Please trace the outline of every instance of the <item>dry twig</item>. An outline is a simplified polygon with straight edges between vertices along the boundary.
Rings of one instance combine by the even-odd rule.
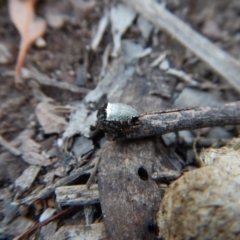
[[[229,125],[236,125],[240,124],[240,101],[216,106],[209,106],[193,108],[183,109],[179,109],[167,110],[160,112],[146,114],[139,116],[137,120],[131,125],[127,124],[121,124],[120,122],[116,122],[102,121],[102,119],[98,119],[100,128],[106,132],[108,137],[114,140],[133,139],[152,136],[157,135],[161,135],[166,133],[190,129],[196,129],[206,127]]]
[[[166,31],[194,53],[201,59],[209,65],[212,69],[226,80],[240,93],[240,63],[236,59],[232,57],[205,38],[195,31],[190,27],[178,18],[171,13],[161,5],[152,0],[121,0],[125,3],[145,17],[157,26]]]

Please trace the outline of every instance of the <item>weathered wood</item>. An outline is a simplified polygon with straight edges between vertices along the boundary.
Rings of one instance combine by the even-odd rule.
[[[86,225],[66,226],[61,227],[54,235],[51,239],[54,240],[67,239],[71,239],[75,240],[82,239],[94,240],[99,239],[109,240],[109,238],[104,225],[103,223],[95,223],[97,224]]]
[[[157,149],[158,141],[154,138],[117,142],[109,142],[104,145],[100,155],[101,159],[99,165],[98,181],[101,206],[106,227],[111,238],[121,240],[135,239],[139,240],[144,239],[152,239],[153,235],[149,231],[149,227],[154,225],[154,219],[158,206],[157,202],[160,201],[162,191],[158,188],[157,184],[153,179],[160,179],[163,174],[163,166],[168,169],[176,170],[174,164],[179,164],[178,172],[181,172],[181,164],[175,156],[169,151],[162,146]],[[149,76],[140,78],[136,74],[129,82],[120,96],[112,95],[108,102],[120,102],[130,104],[141,112],[145,112],[150,109],[154,110],[166,108],[167,102],[150,94],[152,90],[157,89],[161,90],[161,86],[165,80],[169,83],[170,95],[174,88],[175,82],[174,78],[163,74],[159,69],[152,71]],[[153,80],[151,73],[161,75],[161,80]]]
[[[167,32],[198,56],[202,60],[208,64],[212,69],[226,80],[240,93],[240,63],[235,59],[195,31],[193,29],[171,13],[161,5],[152,0],[121,0],[127,5],[128,5],[154,24]]]
[[[99,202],[99,195],[98,188],[97,184],[93,184],[95,185],[91,185],[88,189],[87,185],[83,185],[65,186],[58,187],[55,191],[56,197],[56,202],[61,206],[74,206],[83,205],[94,204]]]
[[[146,140],[139,140],[124,142],[108,142],[103,151],[101,158],[99,173],[99,185],[101,206],[103,211],[103,216],[111,239],[151,239],[148,227],[154,224],[154,216],[158,208],[158,202],[160,199],[160,192],[156,183],[151,178],[153,167],[153,163],[156,158],[153,138]]]
[[[216,106],[209,106],[193,108],[185,109],[181,109],[165,110],[165,111],[147,114],[140,116],[137,122],[131,125],[124,125],[121,128],[113,123],[113,124],[107,126],[106,131],[109,131],[109,137],[115,140],[130,139],[146,137],[184,130],[188,130],[201,128],[214,126],[233,125],[240,125],[240,101]]]
[[[83,166],[83,167],[76,170],[77,171],[70,172],[72,173],[68,176],[64,178],[63,178],[52,185],[45,188],[40,191],[36,194],[33,194],[23,199],[14,201],[17,204],[25,204],[29,205],[33,203],[35,201],[39,199],[47,198],[48,197],[54,192],[57,187],[62,186],[69,184],[81,176],[87,173],[94,165],[95,164],[90,164]]]

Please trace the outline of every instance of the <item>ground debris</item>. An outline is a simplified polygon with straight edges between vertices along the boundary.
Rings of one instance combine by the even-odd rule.
[[[9,64],[11,61],[12,63],[13,57],[8,45],[2,42],[0,42],[0,64]]]
[[[184,173],[184,175],[174,182],[165,193],[160,205],[158,216],[159,236],[165,239],[170,239],[174,238],[181,239],[190,239],[193,237],[196,239],[235,239],[240,225],[239,217],[239,194],[237,190],[240,184],[239,143],[239,138],[231,140],[225,147],[217,149],[211,148],[202,150],[199,156],[200,160],[203,162],[204,166],[199,169]]]
[[[67,126],[67,122],[64,117],[57,115],[57,109],[58,107],[51,104],[47,102],[40,102],[37,106],[35,110],[35,113],[38,120],[45,134],[61,133],[64,131]]]
[[[121,0],[136,11],[140,13],[157,26],[164,29],[173,36],[181,42],[184,46],[192,51],[204,61],[215,71],[227,81],[238,91],[240,91],[240,81],[238,77],[240,73],[240,65],[238,61],[234,58],[203,37],[192,29],[186,24],[178,18],[173,14],[168,11],[163,5],[159,4],[152,0],[143,1],[139,0]],[[191,37],[189,40],[189,35]]]
[[[124,33],[131,24],[132,22],[136,16],[136,12],[126,6],[122,4],[117,4],[117,5],[113,7],[110,11],[110,17],[112,34],[113,36],[114,48],[111,55],[114,57],[115,57],[119,56],[121,47],[121,38]],[[122,21],[119,21],[119,19],[122,19]]]
[[[35,42],[35,46],[26,57],[26,68],[22,69],[21,76],[28,84],[20,91],[13,87],[14,79],[13,65],[10,59],[16,57],[13,46],[19,41],[18,33],[9,19],[7,3],[3,1],[0,10],[0,31],[1,41],[10,51],[9,64],[0,64],[0,144],[0,238],[19,239],[111,239],[158,239],[158,229],[155,222],[160,200],[168,196],[168,191],[191,172],[194,176],[186,184],[204,190],[212,188],[207,181],[217,175],[219,183],[226,180],[224,173],[227,169],[229,175],[234,172],[238,175],[238,168],[229,163],[231,159],[238,163],[238,142],[226,146],[226,142],[240,131],[237,126],[198,129],[193,131],[182,131],[162,136],[154,136],[137,140],[109,141],[105,133],[97,129],[96,118],[98,109],[107,102],[128,104],[141,113],[138,122],[148,113],[169,111],[174,114],[173,103],[175,108],[217,105],[221,103],[236,102],[239,97],[227,82],[223,83],[220,76],[228,76],[228,80],[234,84],[229,77],[236,70],[233,66],[240,57],[239,42],[239,29],[240,17],[236,9],[240,9],[240,3],[236,0],[202,1],[198,0],[191,4],[186,1],[166,1],[162,4],[149,0],[125,0],[126,6],[118,2],[89,0],[55,0],[43,2],[37,0],[38,12],[48,20],[48,29],[42,46]],[[203,218],[211,225],[211,217],[215,218],[215,212],[224,208],[217,203],[224,201],[225,195],[214,203],[215,208],[210,212],[212,205],[201,207],[201,201],[206,199],[203,193],[196,201],[200,213],[199,224]],[[188,193],[183,186],[185,194],[178,193],[173,200],[182,199],[177,216],[170,222],[165,222],[171,231],[172,222],[180,220],[179,226],[183,225],[185,220],[180,213],[185,213],[186,200]],[[214,41],[210,49],[203,47],[201,41],[193,44],[198,32],[203,32]],[[28,225],[27,220],[35,226],[12,233],[12,225],[19,217]],[[235,198],[230,190],[238,183],[237,176],[226,188],[230,202]],[[227,166],[216,167],[222,156],[225,156],[230,153]],[[205,180],[203,172],[199,178],[194,173],[210,167]],[[208,191],[208,197],[218,195],[218,185],[213,191]],[[184,23],[172,31],[172,23]],[[191,25],[192,32],[185,34],[186,25]],[[197,169],[198,162],[204,159],[203,168]],[[164,211],[169,213],[171,199]],[[233,226],[229,217],[224,224]],[[176,115],[172,115],[170,121],[174,123]],[[213,147],[201,151],[200,147]],[[221,64],[211,65],[215,60]],[[170,15],[176,20],[165,18]],[[169,75],[169,69],[176,75]],[[224,144],[226,148],[216,149]],[[171,32],[172,37],[163,31]],[[184,45],[179,44],[176,39],[180,40]],[[197,192],[195,188],[192,200]],[[215,161],[208,160],[213,156]],[[229,58],[231,54],[236,58]]]
[[[26,169],[23,172],[15,181],[15,186],[19,188],[23,191],[29,190],[29,189],[35,180],[38,174],[41,169],[41,167],[33,165],[31,166],[30,166]]]
[[[11,233],[12,236],[15,236],[21,233],[34,225],[34,221],[31,220],[26,218],[27,217],[20,216],[16,218],[7,225],[4,227],[0,227],[0,232]]]
[[[68,186],[64,186],[56,188],[55,192],[56,196],[56,202],[61,206],[74,206],[94,204],[99,202],[99,197],[98,186],[99,185],[95,184],[89,188],[85,185]]]
[[[52,240],[57,240],[61,239],[70,238],[75,240],[82,239],[94,240],[99,239],[110,240],[110,238],[108,236],[107,232],[103,223],[97,223],[93,224],[87,225],[67,226],[64,226],[59,229],[54,235],[52,238]]]
[[[107,10],[101,19],[100,19],[97,31],[93,39],[92,40],[91,47],[93,51],[96,51],[100,42],[102,39],[104,33],[109,23],[109,13]]]
[[[26,162],[29,164],[37,165],[42,166],[47,166],[52,164],[51,160],[49,159],[48,159],[41,154],[41,145],[31,139],[25,139],[20,148],[22,153],[21,158]]]
[[[48,198],[54,192],[57,187],[63,186],[69,184],[73,182],[81,176],[82,176],[87,173],[88,173],[89,169],[90,169],[95,165],[89,164],[85,165],[82,167],[72,172],[71,173],[70,175],[59,180],[55,183],[51,185],[46,187],[47,188],[42,189],[36,193],[33,194],[33,192],[30,196],[24,197],[26,198],[16,200],[16,203],[19,204],[24,204],[29,205],[33,203],[35,201],[41,199]]]

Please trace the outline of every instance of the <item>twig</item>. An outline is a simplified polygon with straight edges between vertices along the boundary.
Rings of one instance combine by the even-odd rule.
[[[185,109],[181,109],[167,110],[161,112],[157,112],[148,114],[140,115],[136,121],[131,125],[114,121],[111,122],[98,120],[100,128],[104,130],[109,138],[113,140],[133,139],[146,137],[165,134],[166,133],[184,130],[189,129],[196,129],[206,127],[218,126],[227,125],[236,125],[240,124],[240,101],[236,102],[230,103],[217,106],[209,106]]]
[[[166,50],[164,53],[163,51],[163,53],[159,55],[160,56],[156,58],[150,65],[150,67],[153,67],[151,68],[158,66],[166,57],[168,53]]]
[[[69,214],[72,210],[73,212],[74,207],[70,207],[62,211],[57,214],[54,215],[47,219],[42,222],[36,224],[32,227],[28,229],[19,235],[14,238],[13,240],[17,240],[26,239],[24,238],[28,237],[34,233],[34,231],[38,229],[52,221],[60,217],[62,217],[67,214]]]
[[[109,13],[110,12],[106,11],[103,17],[100,19],[97,31],[93,39],[92,40],[91,47],[93,51],[96,51],[99,45],[101,40],[102,40],[103,35],[109,23]]]
[[[87,188],[88,189],[89,189],[93,182],[95,176],[98,169],[99,161],[100,161],[100,157],[96,157],[95,164],[95,165],[88,180],[86,184]]]
[[[240,63],[236,59],[232,57],[202,36],[166,9],[161,5],[152,0],[121,0],[125,3],[145,17],[157,26],[166,31],[173,36],[187,48],[189,49],[210,66],[212,69],[226,80],[240,92]]]
[[[170,68],[165,72],[168,74],[175,76],[180,79],[187,84],[191,86],[197,86],[200,84],[195,80],[193,79],[187,74],[183,71],[171,68]]]
[[[196,144],[199,138],[199,132],[197,136],[194,140],[193,143],[193,151],[196,162],[196,163],[198,166],[199,167],[203,167],[204,165],[203,160],[202,162],[197,151]]]
[[[36,70],[37,69],[31,69],[30,72],[30,77],[34,79],[41,85],[50,86],[65,90],[72,91],[70,92],[85,94],[89,92],[89,90],[85,88],[79,88],[78,86],[71,84],[67,82],[59,82],[54,79],[49,78]]]

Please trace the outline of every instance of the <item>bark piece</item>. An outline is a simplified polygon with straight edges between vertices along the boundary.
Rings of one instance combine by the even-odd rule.
[[[113,37],[114,47],[112,54],[113,57],[117,57],[119,55],[121,47],[121,38],[124,33],[131,24],[133,21],[136,15],[136,12],[126,6],[122,4],[117,4],[117,5],[113,7],[110,11],[111,30],[112,32]],[[121,19],[121,21],[118,20]]]
[[[78,178],[83,175],[87,173],[87,171],[93,167],[92,163],[84,166],[83,167],[76,170],[77,171],[70,172],[72,173],[68,176],[45,188],[35,194],[31,194],[31,195],[23,199],[19,200],[16,201],[17,204],[24,204],[29,205],[33,203],[35,201],[39,199],[47,198],[48,197],[54,192],[57,187],[66,185],[71,183]]]
[[[26,169],[23,172],[15,181],[15,186],[19,187],[20,189],[24,191],[29,189],[35,180],[38,174],[41,169],[41,167],[32,165],[34,166],[30,166]]]
[[[103,223],[99,223],[95,224],[87,225],[67,226],[64,226],[59,229],[54,235],[51,240],[67,239],[71,239],[75,240],[82,239],[95,240],[97,239],[110,240],[106,231],[105,227]]]
[[[25,139],[22,144],[20,148],[20,150],[22,153],[21,157],[23,160],[29,164],[43,166],[47,166],[52,164],[52,162],[48,159],[40,154],[41,149],[41,145],[31,139]]]
[[[117,95],[115,91],[117,89],[121,93],[123,89],[127,83],[128,78],[132,76],[134,72],[134,67],[129,67],[125,68],[124,64],[124,60],[121,56],[121,58],[114,60],[111,66],[111,71],[108,71],[104,77],[99,83],[95,89],[87,94],[83,101],[76,110],[70,116],[70,121],[63,135],[63,142],[67,142],[69,138],[79,133],[83,135],[88,138],[92,136],[93,132],[91,129],[91,125],[95,125],[96,117],[96,112],[92,112],[93,111],[88,109],[90,105],[92,109],[98,108],[103,103],[103,99],[108,95],[110,95],[114,90],[115,96]],[[89,115],[90,112],[92,113]]]
[[[160,195],[157,185],[151,178],[154,160],[156,160],[154,143],[151,138],[146,140],[139,140],[123,142],[108,142],[103,150],[99,167],[99,185],[101,208],[102,206],[104,220],[107,228],[110,235],[111,239],[151,239],[149,231],[149,226],[153,225],[154,216],[157,210],[157,202],[159,201]]]
[[[152,239],[154,234],[150,233],[149,230],[154,223],[154,219],[156,211],[156,200],[161,198],[162,191],[157,186],[156,182],[152,180],[153,177],[156,181],[165,179],[169,179],[169,170],[177,170],[181,173],[182,165],[178,160],[171,150],[167,150],[159,144],[156,138],[149,138],[140,140],[117,142],[107,142],[101,150],[98,178],[100,201],[103,212],[104,220],[111,239]],[[109,102],[119,102],[129,104],[141,112],[166,108],[166,101],[150,94],[153,89],[161,89],[162,82],[168,81],[169,85],[169,89],[173,90],[175,83],[175,78],[166,75],[159,69],[154,69],[146,75],[148,76],[140,77],[135,74],[132,79],[121,91],[114,91],[115,94],[109,94],[108,97]],[[154,79],[153,74],[160,77]],[[116,78],[122,77],[120,73]]]
[[[16,179],[21,175],[22,171],[27,168],[27,164],[11,154],[7,152],[4,152],[0,154],[0,186],[4,185],[5,183],[9,181],[13,183],[15,180]]]
[[[36,115],[39,122],[42,127],[45,134],[60,133],[62,133],[65,129],[67,125],[67,122],[64,117],[60,116],[56,114],[56,107],[47,102],[40,102],[37,106],[35,112]]]
[[[26,218],[22,216],[20,216],[16,218],[4,227],[1,227],[1,232],[10,233],[13,235],[17,235],[24,231],[25,231],[29,228],[34,225],[34,221]]]
[[[61,206],[65,206],[70,205],[68,206],[79,205],[83,205],[94,204],[99,202],[99,194],[97,184],[95,184],[90,186],[88,189],[86,185],[66,186],[59,187],[55,190],[56,198],[57,203]]]

